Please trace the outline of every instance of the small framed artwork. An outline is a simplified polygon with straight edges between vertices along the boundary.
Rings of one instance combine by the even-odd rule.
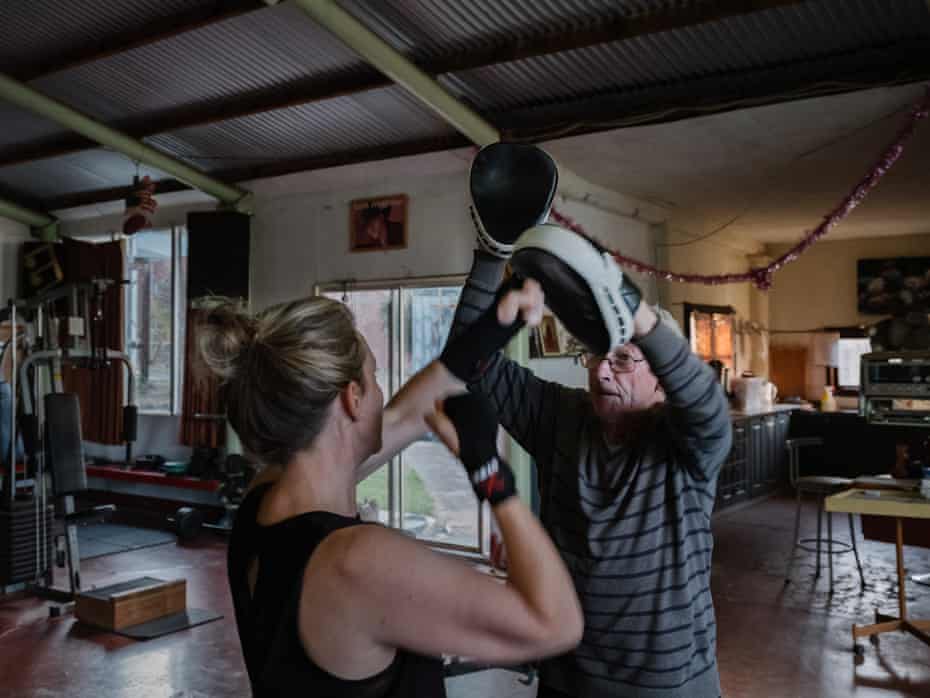
[[[350,202],[349,219],[350,242],[349,247],[350,252],[402,249],[407,246],[407,223],[408,201],[407,195],[400,194],[374,198],[358,199]]]

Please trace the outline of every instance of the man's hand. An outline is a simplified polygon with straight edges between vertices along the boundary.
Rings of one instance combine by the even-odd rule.
[[[647,303],[644,302],[639,305],[634,316],[634,337],[642,337],[650,333],[655,327],[659,321],[658,316]]]
[[[540,284],[532,279],[527,279],[522,287],[509,291],[501,300],[498,306],[497,313],[498,322],[504,326],[509,326],[520,316],[526,325],[532,327],[539,325],[542,319],[544,303],[544,295]]]
[[[453,376],[466,383],[470,382],[477,374],[482,363],[506,346],[525,324],[536,325],[541,321],[543,298],[541,289],[535,281],[529,280],[511,279],[502,286],[495,301],[479,318],[460,334],[448,340],[439,360]]]

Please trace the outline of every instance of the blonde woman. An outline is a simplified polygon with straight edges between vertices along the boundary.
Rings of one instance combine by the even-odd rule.
[[[276,306],[253,317],[224,305],[211,311],[200,346],[208,366],[224,379],[229,420],[251,455],[277,471],[252,489],[240,508],[230,544],[229,579],[235,605],[237,627],[255,696],[295,695],[377,697],[444,696],[441,654],[463,655],[478,661],[506,664],[557,654],[575,646],[583,632],[580,609],[568,572],[539,523],[514,494],[513,477],[495,448],[496,420],[480,397],[454,397],[437,409],[437,400],[464,390],[461,377],[504,344],[519,319],[538,322],[543,300],[538,286],[531,283],[509,294],[487,314],[483,336],[465,335],[403,388],[397,400],[383,410],[373,356],[346,306],[326,298],[311,298]],[[355,482],[426,430],[428,424],[463,461],[478,496],[490,502],[509,552],[509,583],[504,585],[385,527],[361,523],[356,511]]]

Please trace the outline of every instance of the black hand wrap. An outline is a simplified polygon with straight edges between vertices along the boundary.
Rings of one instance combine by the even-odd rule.
[[[455,337],[450,338],[438,359],[451,373],[464,382],[470,382],[476,377],[483,362],[505,347],[512,337],[517,334],[524,325],[523,320],[519,318],[509,326],[501,325],[497,317],[498,306],[503,296],[511,290],[522,287],[523,281],[514,276],[504,283],[499,290],[493,303],[477,320]]]
[[[498,425],[493,406],[484,395],[469,393],[446,399],[443,409],[454,425],[458,435],[460,458],[466,469],[470,481],[479,500],[486,500],[493,506],[516,494],[514,475],[509,465],[498,456],[496,444],[497,429]]]

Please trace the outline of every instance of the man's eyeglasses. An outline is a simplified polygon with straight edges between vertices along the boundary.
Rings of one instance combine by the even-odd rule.
[[[607,355],[595,354],[584,352],[580,354],[580,361],[585,368],[599,366],[602,361],[607,360],[613,373],[629,373],[634,371],[637,364],[647,360],[644,358],[636,358],[628,352],[620,350]]]

